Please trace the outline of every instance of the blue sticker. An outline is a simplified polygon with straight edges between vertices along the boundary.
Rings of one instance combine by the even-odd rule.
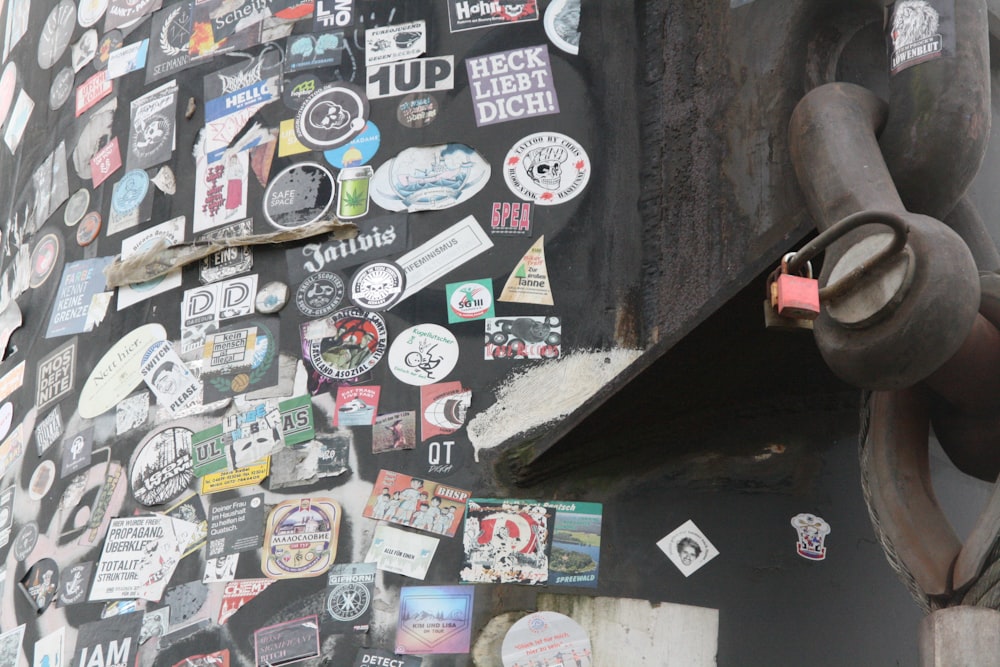
[[[364,165],[372,159],[380,147],[380,131],[374,122],[368,121],[366,126],[358,136],[343,146],[324,152],[324,157],[334,168],[339,169]]]
[[[149,188],[149,176],[144,170],[136,169],[127,172],[115,186],[112,200],[112,204],[116,212],[123,215],[127,214],[136,209],[146,196]]]

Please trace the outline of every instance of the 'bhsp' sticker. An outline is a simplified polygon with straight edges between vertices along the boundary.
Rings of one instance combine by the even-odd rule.
[[[791,524],[798,534],[798,540],[796,544],[796,552],[804,558],[815,561],[824,560],[826,556],[825,538],[831,531],[830,525],[823,519],[814,515],[806,513],[800,513],[791,519]]]
[[[512,192],[520,198],[542,205],[554,205],[564,203],[578,196],[589,182],[591,168],[589,157],[580,144],[568,136],[553,132],[542,132],[527,136],[514,145],[507,154],[503,168],[505,181]]]
[[[419,324],[406,329],[397,336],[390,347],[388,358],[391,372],[401,381],[407,384],[419,386],[441,381],[454,369],[459,357],[459,347],[456,337],[447,329],[437,324]]]
[[[398,96],[419,92],[433,92],[454,89],[454,55],[440,57],[416,59],[386,64],[371,68],[368,74],[366,92],[369,99]]]

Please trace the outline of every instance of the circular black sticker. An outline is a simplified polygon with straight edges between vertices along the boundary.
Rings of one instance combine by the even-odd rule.
[[[405,289],[405,275],[402,269],[396,263],[384,261],[375,261],[364,265],[355,272],[351,282],[350,299],[356,306],[369,310],[386,310],[399,301]]]
[[[38,524],[34,521],[30,521],[20,529],[13,541],[12,550],[15,560],[22,561],[30,554],[36,545],[39,534]]]
[[[411,93],[403,98],[397,109],[397,119],[402,125],[412,128],[422,128],[435,120],[439,112],[439,108],[436,98],[428,93]]]
[[[71,0],[63,0],[53,8],[46,19],[39,37],[37,55],[39,67],[43,69],[50,69],[62,56],[69,44],[76,24],[76,4]]]
[[[306,99],[326,84],[316,75],[312,73],[307,74],[303,74],[284,82],[282,97],[284,104],[289,108],[293,110],[298,110]]]
[[[304,101],[295,117],[294,130],[297,137],[306,146],[315,150],[326,150],[345,144],[364,130],[369,112],[369,101],[359,88],[343,82],[338,82],[319,89]]]
[[[296,304],[301,313],[308,317],[315,318],[323,317],[335,311],[343,298],[345,291],[344,281],[335,273],[322,271],[309,275],[299,286],[296,292]]]
[[[264,194],[263,211],[268,222],[279,229],[293,229],[307,225],[320,220],[328,210],[333,202],[335,191],[335,183],[331,172],[325,167],[317,163],[301,162],[288,167],[271,179]]]
[[[59,235],[49,233],[40,239],[31,253],[30,260],[29,287],[38,288],[46,281],[52,272],[58,260],[61,244]]]

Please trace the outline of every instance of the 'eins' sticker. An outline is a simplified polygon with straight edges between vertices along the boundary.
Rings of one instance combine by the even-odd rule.
[[[588,155],[579,143],[565,135],[553,132],[542,132],[527,136],[513,146],[505,157],[503,170],[505,181],[512,192],[522,199],[541,205],[554,205],[564,203],[578,196],[588,183],[591,169]]]

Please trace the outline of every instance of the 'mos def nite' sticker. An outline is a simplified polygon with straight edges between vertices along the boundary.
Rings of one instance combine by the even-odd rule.
[[[407,384],[419,386],[438,382],[446,377],[455,368],[459,355],[459,347],[456,337],[447,329],[437,324],[420,324],[409,328],[400,333],[394,341],[389,351],[389,362],[392,373],[401,381]]]
[[[336,557],[341,510],[337,502],[328,498],[304,498],[299,500],[284,501],[275,506],[268,516],[264,542],[264,556],[261,564],[262,572],[269,578],[276,579],[310,577],[326,573]]]
[[[542,205],[554,205],[564,203],[578,196],[588,183],[591,169],[588,155],[579,143],[565,135],[553,132],[542,132],[527,136],[512,147],[504,160],[504,176],[509,189],[520,198]]]

